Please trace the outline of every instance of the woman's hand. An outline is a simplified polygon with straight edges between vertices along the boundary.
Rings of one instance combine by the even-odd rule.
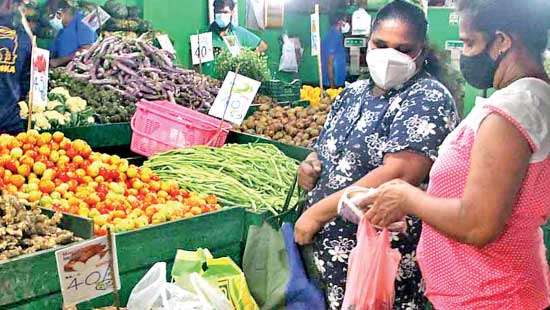
[[[313,237],[320,231],[324,224],[321,220],[317,218],[312,207],[303,213],[295,224],[294,233],[295,242],[300,245],[307,245],[313,243]]]
[[[379,187],[376,193],[361,203],[362,208],[372,204],[372,207],[366,212],[365,216],[370,223],[376,226],[383,227],[389,227],[391,224],[402,221],[405,216],[407,215],[409,207],[416,194],[421,194],[421,191],[403,180],[393,180]]]
[[[308,156],[308,158],[300,164],[298,171],[298,183],[303,189],[307,191],[311,191],[316,185],[318,179],[320,175],[322,168],[322,164],[318,157],[316,153],[313,153]]]

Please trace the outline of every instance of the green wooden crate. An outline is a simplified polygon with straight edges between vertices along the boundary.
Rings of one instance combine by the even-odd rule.
[[[0,308],[3,309],[14,303],[24,300],[31,300],[47,296],[59,290],[59,281],[57,275],[57,270],[55,256],[55,252],[63,247],[56,248],[22,256],[0,263]],[[73,231],[75,235],[84,239],[90,239],[92,236],[92,229],[93,225],[91,221],[83,218],[68,215],[64,215],[63,219],[60,226],[65,229]],[[43,211],[47,214],[49,211]]]
[[[168,262],[170,271],[177,249],[195,250],[200,247],[210,249],[214,256],[230,256],[237,264],[241,263],[244,246],[245,216],[244,208],[232,208],[195,217],[151,226],[138,230],[122,233],[116,235],[117,250],[122,291],[121,295],[122,303],[126,304],[131,291],[147,271],[157,262]],[[51,257],[42,264],[35,266],[18,266],[11,274],[13,279],[17,279],[18,271],[23,269],[30,276],[34,275],[37,283],[47,282],[55,283],[49,291],[36,294],[17,295],[15,299],[7,303],[0,302],[1,309],[59,309],[62,303],[54,255],[52,250]],[[94,307],[106,306],[112,304],[112,295],[107,296],[79,305],[79,309],[90,309]],[[34,291],[34,286],[28,286],[30,292]],[[44,274],[44,277],[36,277],[36,274]],[[0,277],[2,271],[0,266]]]
[[[99,124],[91,126],[82,127],[66,128],[61,130],[69,139],[81,139],[87,142],[93,148],[100,148],[109,147],[130,145],[132,134],[131,128],[129,123],[118,123],[114,124]]]

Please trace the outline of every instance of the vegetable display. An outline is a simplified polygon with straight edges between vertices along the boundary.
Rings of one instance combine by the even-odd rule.
[[[250,134],[261,135],[282,143],[295,145],[305,147],[311,147],[319,135],[325,122],[331,106],[327,104],[320,104],[317,106],[297,107],[268,105],[261,105],[253,115],[247,118],[239,128],[235,128],[235,130]]]
[[[275,214],[282,212],[287,195],[293,183],[298,166],[296,161],[286,156],[274,146],[269,144],[258,144],[240,145],[228,144],[221,148],[213,148],[202,146],[171,151],[154,156],[144,163],[144,167],[151,169],[163,179],[177,182],[182,189],[191,191],[215,193],[224,207],[246,207],[256,211],[269,211]],[[297,202],[297,196],[295,192],[290,206]]]
[[[78,56],[66,67],[67,72],[74,78],[99,86],[103,89],[117,92],[127,100],[135,102],[140,99],[155,100],[162,100],[167,99],[178,104],[204,112],[209,110],[219,90],[220,84],[219,82],[190,70],[183,69],[175,66],[173,62],[173,55],[155,47],[140,39],[125,39],[115,36],[111,36],[93,45],[89,50]]]
[[[33,128],[39,130],[45,130],[58,129],[66,127],[74,127],[91,125],[95,123],[94,114],[93,110],[87,106],[87,101],[79,97],[75,97],[71,96],[68,90],[61,87],[51,89],[48,95],[48,102],[45,107],[33,105],[32,124]],[[27,102],[19,102],[20,112],[21,119],[28,119],[29,108]]]
[[[0,198],[0,262],[22,255],[36,252],[42,250],[53,248],[59,245],[65,245],[80,240],[72,232],[64,230],[58,227],[62,216],[62,213],[56,213],[50,218],[42,213],[39,208],[29,206],[27,202],[21,200],[12,195],[3,194]]]
[[[304,85],[300,91],[301,100],[307,100],[313,105],[318,105],[322,103],[330,105],[343,90],[343,88],[333,89],[329,89],[325,90],[326,97],[322,95],[321,88],[317,87],[313,87],[308,85]]]
[[[94,232],[98,235],[105,235],[109,226],[116,231],[125,231],[171,220],[189,217],[218,209],[217,198],[211,195],[207,196],[182,191],[175,182],[160,181],[160,177],[147,168],[139,168],[116,156],[93,152],[90,146],[83,140],[68,140],[61,132],[40,134],[34,130],[24,133],[20,133],[16,137],[4,134],[0,136],[0,187],[9,193],[33,203],[59,211],[75,214],[93,219],[94,223]]]
[[[49,78],[49,85],[50,89],[62,87],[68,90],[71,95],[80,97],[86,101],[88,106],[94,111],[101,123],[111,123],[128,122],[135,111],[136,107],[134,102],[128,101],[119,93],[111,90],[106,90],[92,84],[82,81],[76,80],[68,75],[63,68],[57,68],[50,71]]]
[[[266,81],[271,79],[271,75],[268,67],[267,56],[259,54],[253,51],[243,48],[238,56],[233,56],[229,51],[225,50],[221,51],[217,57],[216,68],[217,78],[223,81],[229,71],[237,72],[242,75],[261,82]]]

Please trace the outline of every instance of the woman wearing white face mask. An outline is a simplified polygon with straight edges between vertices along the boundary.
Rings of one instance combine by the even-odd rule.
[[[440,144],[458,122],[458,116],[452,96],[442,83],[437,80],[439,72],[435,58],[428,54],[426,44],[427,21],[421,9],[404,1],[393,1],[380,10],[374,21],[367,60],[372,79],[354,83],[347,87],[334,104],[326,123],[312,154],[299,168],[299,183],[304,189],[309,190],[308,208],[296,223],[295,238],[300,245],[313,244],[314,255],[330,308],[339,310],[344,295],[348,256],[355,243],[356,225],[337,216],[337,206],[343,189],[352,185],[375,188],[391,179],[400,178],[417,186],[425,181]],[[407,233],[393,235],[392,246],[400,250],[402,257],[398,276],[395,283],[396,292],[395,309],[421,309],[424,305],[421,277],[416,261],[416,247],[420,234],[420,222],[412,217],[407,219]]]
[[[246,49],[254,50],[259,53],[263,53],[267,51],[268,47],[267,43],[255,34],[243,27],[234,25],[233,21],[234,11],[237,9],[233,0],[215,0],[213,4],[214,12],[214,21],[209,27],[208,31],[212,32],[213,37],[212,38],[215,58],[223,50],[234,48],[230,46],[235,46]],[[215,66],[215,61],[203,64],[203,73],[211,76],[216,77]],[[219,77],[223,79],[225,77]]]

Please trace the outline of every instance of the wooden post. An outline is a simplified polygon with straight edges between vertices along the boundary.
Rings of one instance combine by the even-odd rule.
[[[199,72],[202,76],[203,71],[202,68],[202,59],[201,52],[200,39],[200,35],[199,30],[196,31],[197,35],[197,44],[198,48],[199,66]]]
[[[318,36],[317,49],[318,51],[317,56],[319,83],[322,94],[324,91],[323,79],[322,68],[321,47],[320,22],[319,3],[318,5],[317,3],[315,6],[315,14],[317,15],[319,24],[317,28]]]
[[[31,61],[31,65],[30,69],[31,71],[29,85],[28,100],[28,114],[27,127],[27,131],[31,130],[32,128],[32,123],[33,103],[33,93],[32,89],[33,89],[32,85],[34,78],[32,61],[34,61],[34,58],[37,46],[36,45],[36,36],[32,36],[32,40]]]
[[[115,252],[113,240],[114,237],[112,231],[110,227],[108,227],[107,232],[108,230],[108,235],[107,235],[110,254],[110,259],[109,261],[111,278],[113,289],[114,306],[119,310],[120,308],[120,297],[118,289],[118,284],[116,280],[115,268],[114,263],[114,259],[113,259],[116,254]]]

